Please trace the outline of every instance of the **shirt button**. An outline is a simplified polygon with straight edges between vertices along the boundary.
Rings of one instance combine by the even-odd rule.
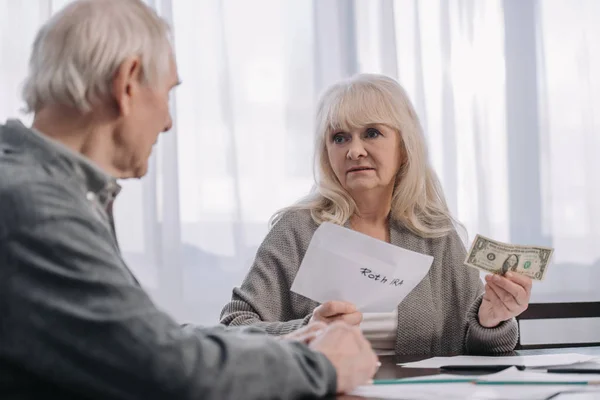
[[[96,197],[95,193],[94,193],[90,191],[91,192],[87,192],[86,195],[87,200],[92,201],[93,201],[97,198]]]

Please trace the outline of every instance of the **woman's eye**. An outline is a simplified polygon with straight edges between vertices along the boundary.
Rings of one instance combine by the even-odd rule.
[[[334,134],[333,141],[334,143],[339,144],[344,143],[345,139],[344,135],[342,134],[336,134],[335,136]]]
[[[376,129],[372,128],[371,128],[366,131],[366,137],[369,138],[376,138],[382,134]]]

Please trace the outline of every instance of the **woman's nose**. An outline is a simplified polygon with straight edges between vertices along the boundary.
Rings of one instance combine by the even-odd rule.
[[[353,141],[348,150],[347,157],[348,159],[353,160],[357,160],[362,157],[366,157],[366,151],[364,147],[360,141]]]

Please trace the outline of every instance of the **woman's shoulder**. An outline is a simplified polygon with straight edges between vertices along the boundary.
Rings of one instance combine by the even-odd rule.
[[[414,247],[422,249],[427,249],[431,252],[444,251],[442,252],[455,251],[462,254],[466,249],[466,233],[462,227],[454,225],[445,233],[441,235],[433,237],[425,237],[417,234],[409,229],[400,221],[394,221],[391,227],[395,234],[397,245],[401,246],[410,245],[409,247]]]
[[[303,240],[310,241],[314,233],[319,226],[312,217],[310,209],[292,209],[291,210],[287,210],[276,216],[270,229],[269,236],[285,236],[292,237],[297,240]]]
[[[307,224],[311,222],[314,222],[311,214],[311,210],[307,209],[293,208],[289,208],[282,211],[276,215],[273,226],[280,224],[291,224],[298,223]]]

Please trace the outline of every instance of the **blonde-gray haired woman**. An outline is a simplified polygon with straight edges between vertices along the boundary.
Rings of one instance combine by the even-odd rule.
[[[334,85],[324,93],[318,105],[315,161],[318,171],[316,188],[308,197],[275,215],[271,230],[257,252],[256,258],[241,287],[233,290],[232,300],[222,310],[221,323],[228,325],[257,325],[276,335],[290,332],[313,320],[329,322],[339,319],[360,326],[377,351],[394,351],[398,354],[499,353],[513,350],[517,342],[518,330],[514,317],[526,309],[530,298],[531,280],[511,273],[506,276],[487,276],[485,289],[476,270],[463,266],[466,250],[456,231],[437,178],[429,163],[424,136],[414,109],[404,90],[395,80],[379,75],[363,74]],[[315,229],[324,221],[332,222],[404,248],[433,256],[433,264],[428,274],[392,313],[362,315],[353,304],[336,301],[320,304],[289,291]]]

